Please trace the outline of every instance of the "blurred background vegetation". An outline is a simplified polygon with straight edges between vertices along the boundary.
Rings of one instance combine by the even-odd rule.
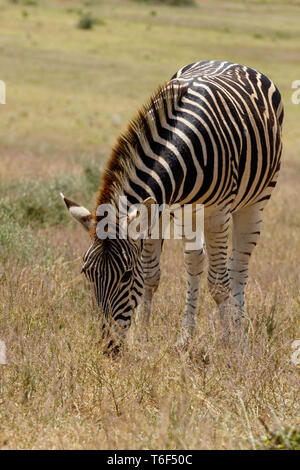
[[[209,59],[223,59],[249,65],[270,76],[280,88],[284,98],[286,109],[285,133],[289,147],[289,159],[295,155],[295,143],[298,138],[296,120],[298,108],[291,103],[291,82],[296,79],[295,66],[299,61],[299,0],[282,1],[256,0],[234,1],[146,0],[123,1],[119,0],[60,1],[40,0],[0,0],[1,60],[1,78],[7,85],[7,104],[1,107],[1,142],[0,195],[4,216],[20,225],[67,223],[67,218],[57,197],[57,191],[63,190],[87,204],[100,183],[100,172],[116,138],[142,103],[157,86],[170,78],[179,67],[195,61]]]

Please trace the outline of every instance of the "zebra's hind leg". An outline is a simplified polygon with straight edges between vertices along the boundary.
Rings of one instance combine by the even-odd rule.
[[[268,185],[256,198],[249,206],[239,209],[232,213],[233,224],[232,241],[232,252],[230,257],[229,266],[230,279],[233,299],[233,316],[235,323],[239,326],[244,316],[244,293],[248,277],[248,268],[251,255],[259,239],[263,216],[263,210],[269,199],[276,185],[280,167],[278,166],[277,170]]]
[[[230,310],[230,283],[227,265],[228,239],[229,235],[230,215],[229,207],[225,207],[211,210],[205,219],[205,233],[206,247],[209,261],[208,276],[208,286],[211,294],[218,306],[220,311],[221,320],[224,331],[224,339],[228,338],[228,321]]]
[[[177,345],[181,347],[187,346],[193,336],[195,328],[195,319],[198,308],[200,277],[203,272],[204,266],[204,251],[203,248],[198,250],[191,250],[185,249],[184,256],[184,264],[187,272],[186,295],[185,307],[181,332]]]
[[[239,210],[232,214],[233,222],[232,247],[232,252],[230,257],[229,268],[231,286],[233,301],[233,319],[236,326],[240,328],[244,315],[244,294],[248,276],[248,270],[250,258],[259,238],[262,220],[262,213],[265,200],[261,202]]]

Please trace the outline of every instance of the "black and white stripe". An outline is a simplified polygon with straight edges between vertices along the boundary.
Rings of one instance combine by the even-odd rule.
[[[280,166],[283,107],[279,91],[267,77],[250,68],[233,63],[217,61],[206,61],[192,64],[180,69],[165,86],[161,88],[142,111],[115,148],[114,165],[107,169],[110,176],[114,170],[115,174],[111,179],[109,197],[99,200],[116,204],[119,195],[127,196],[129,207],[133,204],[142,202],[150,198],[159,204],[185,204],[198,203],[205,205],[205,229],[206,249],[209,261],[208,284],[224,319],[231,308],[230,293],[233,300],[233,316],[237,324],[244,313],[244,291],[247,280],[249,259],[259,237],[263,209],[275,186]],[[99,305],[103,308],[107,318],[113,318],[122,329],[130,325],[132,312],[143,291],[142,314],[149,318],[152,297],[159,283],[160,273],[159,261],[162,248],[162,240],[113,240],[101,241],[95,236],[93,243],[85,255],[84,270],[94,285]],[[185,252],[185,266],[188,274],[186,304],[183,323],[185,334],[191,335],[194,328],[199,292],[199,277],[203,271],[204,253],[203,249]],[[227,259],[229,228],[231,216],[233,220],[233,247],[228,267]],[[125,272],[130,272],[126,279],[122,281]]]

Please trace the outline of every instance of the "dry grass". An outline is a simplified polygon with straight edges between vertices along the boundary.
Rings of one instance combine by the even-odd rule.
[[[156,24],[147,7],[114,1],[114,14],[108,2],[102,2],[106,25],[89,33],[76,28],[76,15],[68,20],[68,42],[62,42],[67,34],[61,27],[69,17],[61,5],[68,6],[68,2],[59,2],[57,9],[38,6],[28,17],[36,27],[32,34],[41,40],[39,54],[36,46],[27,44],[24,59],[25,70],[41,80],[32,87],[37,90],[27,121],[23,119],[2,139],[0,185],[5,207],[17,206],[22,196],[24,177],[45,181],[56,176],[67,176],[81,182],[82,167],[92,159],[103,165],[103,156],[118,130],[111,121],[110,107],[125,119],[152,89],[184,63],[199,58],[196,42],[191,46],[187,20],[195,21],[195,37],[205,40],[209,56],[219,57],[218,43],[225,57],[224,43],[231,47],[225,58],[255,65],[255,56],[261,70],[268,72],[283,91],[286,108],[284,161],[278,187],[265,211],[263,231],[260,242],[252,258],[246,308],[250,321],[251,354],[220,344],[218,312],[207,290],[205,276],[202,281],[197,332],[190,352],[180,354],[173,347],[179,331],[183,310],[185,277],[182,248],[179,242],[167,242],[162,258],[162,280],[154,302],[148,342],[141,340],[137,328],[132,329],[122,355],[114,361],[102,355],[99,340],[99,324],[89,288],[80,274],[80,259],[89,241],[80,229],[64,218],[55,218],[55,205],[49,205],[49,223],[40,223],[39,214],[28,224],[23,221],[24,204],[13,214],[8,211],[0,228],[0,257],[0,338],[5,340],[7,348],[7,366],[0,366],[0,448],[196,449],[239,449],[299,446],[299,371],[291,360],[293,340],[300,339],[299,298],[300,264],[299,241],[300,221],[297,186],[300,174],[298,117],[300,108],[290,103],[290,81],[298,78],[293,69],[297,45],[290,26],[291,38],[271,41],[272,24],[268,25],[264,39],[250,37],[245,29],[243,38],[245,47],[232,45],[239,35],[238,19],[242,19],[248,28],[264,27],[253,4],[246,16],[243,3],[218,4],[218,15],[214,16],[215,3],[202,3],[196,12],[165,8],[158,12]],[[61,74],[57,81],[70,77],[77,85],[81,119],[95,110],[96,77],[90,83],[90,90],[82,89],[82,76],[66,69],[66,63],[54,59],[55,49],[70,60],[75,70],[89,69],[92,60],[89,52],[102,37],[104,27],[111,31],[111,50],[103,53],[103,63],[109,64],[103,74],[112,84],[106,100],[102,91],[103,115],[97,108],[100,124],[108,116],[108,123],[99,129],[99,143],[96,138],[97,129],[82,127],[80,138],[75,122],[65,114],[62,104],[52,111],[53,126],[46,130],[51,118],[47,116],[34,133],[40,107],[52,99],[47,74],[41,75],[39,58],[46,45],[48,31],[56,30],[52,45],[53,60],[46,71]],[[21,20],[21,11],[5,4],[4,16],[7,34],[4,48],[22,56],[21,46],[14,32]],[[275,30],[285,31],[289,20],[294,18],[296,4],[285,5],[278,3],[273,8]],[[172,52],[169,63],[157,44],[134,44],[131,38],[149,34],[148,25],[155,30],[155,41],[165,39]],[[130,49],[117,59],[118,34],[112,35],[117,22],[123,32],[129,27]],[[6,55],[7,73],[15,90],[19,85],[19,64]],[[6,112],[14,118],[27,106],[28,94],[24,99],[18,98]],[[143,48],[148,50],[151,58],[141,65],[135,59]],[[92,198],[93,186],[79,189],[85,201]],[[139,66],[146,68],[145,81],[141,84],[136,75]],[[233,32],[232,36],[222,29],[222,13]],[[95,34],[79,46],[79,34]],[[203,19],[203,31],[196,31],[197,15]],[[71,93],[63,80],[61,93]],[[46,37],[40,31],[37,21],[42,22]],[[25,80],[24,90],[28,90],[30,80]],[[33,208],[39,207],[33,194]],[[298,433],[291,439],[289,429]],[[257,8],[265,9],[265,3],[259,3]],[[122,68],[127,59],[129,68]],[[87,144],[87,154],[81,151]],[[37,14],[39,20],[29,18]]]
[[[117,361],[101,356],[98,319],[94,316],[88,288],[79,274],[80,256],[88,242],[79,229],[53,229],[39,234],[48,239],[53,253],[47,261],[44,249],[28,267],[12,259],[4,265],[6,277],[1,286],[1,336],[6,339],[9,364],[1,369],[1,421],[0,442],[3,447],[37,448],[251,448],[262,445],[265,432],[258,418],[263,419],[271,429],[279,430],[281,426],[296,427],[299,416],[299,378],[296,367],[291,363],[291,341],[299,336],[299,257],[298,242],[299,220],[292,219],[298,205],[290,203],[287,210],[285,199],[292,195],[291,185],[282,179],[280,187],[266,211],[264,231],[260,244],[252,260],[251,278],[247,292],[247,311],[251,321],[251,357],[233,348],[224,349],[219,340],[217,311],[208,293],[203,279],[197,332],[191,354],[179,354],[173,348],[179,329],[183,307],[184,273],[182,267],[182,248],[179,242],[168,242],[162,260],[162,280],[155,301],[148,344],[137,340],[137,332],[131,332],[126,349]],[[72,248],[65,242],[72,236]]]

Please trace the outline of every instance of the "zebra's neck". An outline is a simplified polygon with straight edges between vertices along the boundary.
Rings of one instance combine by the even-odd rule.
[[[120,198],[126,197],[128,201],[128,205],[141,203],[150,196],[156,200],[158,204],[170,204],[170,194],[166,194],[162,182],[166,176],[160,169],[159,178],[155,171],[146,167],[144,161],[145,154],[139,154],[136,149],[132,149],[133,153],[121,169],[106,169],[104,175],[104,181],[97,200],[97,207],[102,204],[111,204],[118,208]],[[119,156],[118,159],[122,160],[123,156]]]
[[[97,201],[97,207],[102,204],[111,204],[118,205],[120,196],[126,196],[129,204],[140,203],[149,197],[154,198],[158,204],[169,204],[173,201],[178,181],[174,181],[174,170],[166,161],[165,154],[171,149],[167,138],[159,135],[158,128],[166,123],[168,116],[173,114],[174,110],[181,95],[181,89],[177,83],[170,83],[160,88],[140,110],[136,118],[131,121],[126,132],[120,136],[113,150],[105,170]],[[165,184],[169,179],[170,185]],[[174,160],[174,165],[178,164]]]

